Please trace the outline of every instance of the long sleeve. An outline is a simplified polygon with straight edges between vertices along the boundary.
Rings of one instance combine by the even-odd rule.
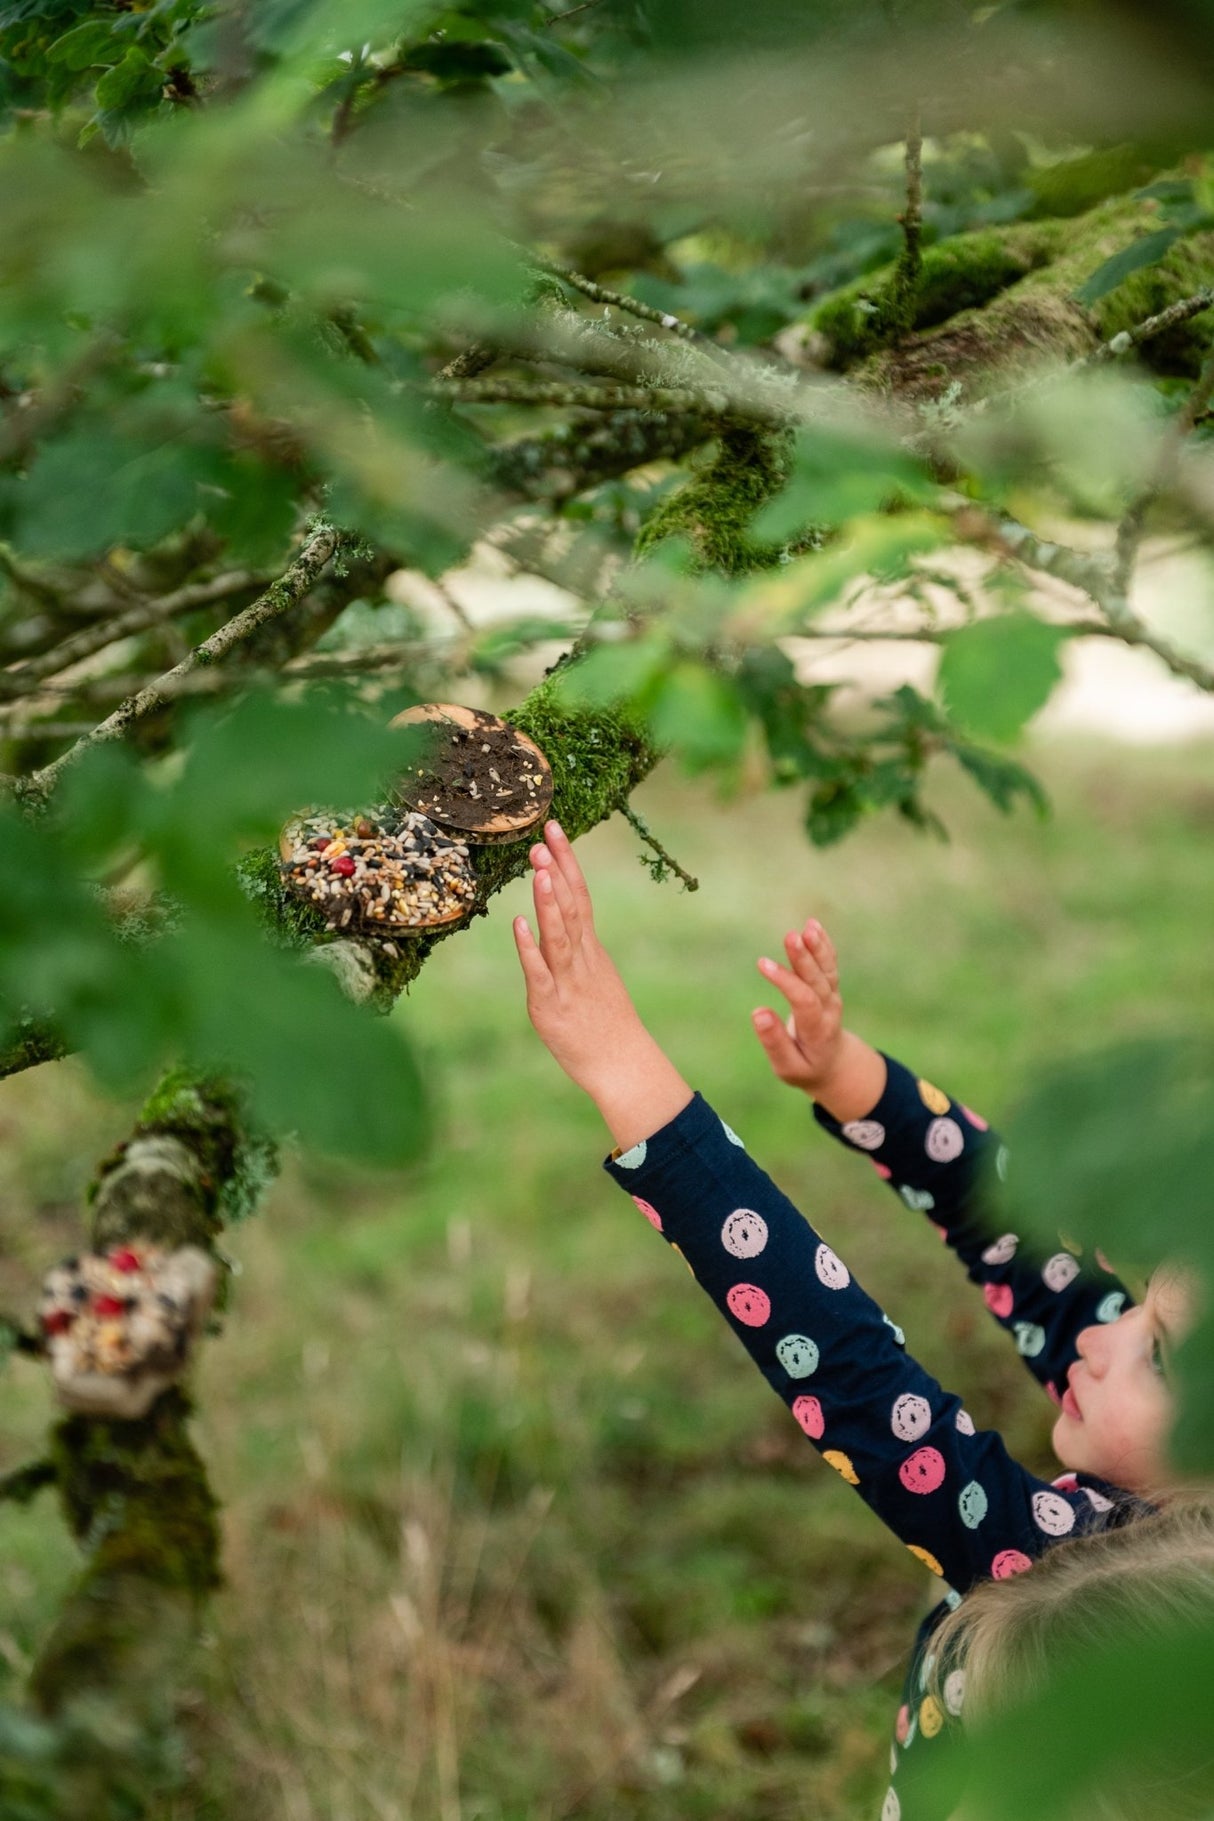
[[[946,1391],[906,1352],[902,1333],[854,1281],[846,1266],[748,1155],[740,1142],[698,1094],[687,1108],[651,1138],[605,1163],[608,1171],[684,1260],[812,1443],[919,1559],[961,1591],[983,1576],[1001,1578],[1026,1568],[1058,1537],[1098,1525],[1111,1500],[1097,1482],[1084,1487],[1072,1478],[1061,1489],[1036,1478],[1011,1459],[997,1432],[976,1432],[958,1397]]]
[[[1077,1357],[1075,1338],[1084,1327],[1114,1320],[1133,1302],[1125,1286],[1102,1263],[1082,1260],[1062,1240],[1055,1250],[1003,1230],[993,1213],[999,1182],[1007,1177],[1008,1149],[983,1118],[888,1056],[886,1091],[867,1118],[840,1125],[820,1104],[814,1107],[814,1117],[827,1133],[866,1156],[908,1209],[924,1213],[965,1265],[994,1319],[1012,1336],[1026,1366],[1057,1402],[1065,1387],[1068,1368]]]

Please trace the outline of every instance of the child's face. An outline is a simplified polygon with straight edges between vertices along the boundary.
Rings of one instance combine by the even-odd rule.
[[[1131,1491],[1145,1494],[1160,1490],[1168,1481],[1167,1441],[1174,1414],[1173,1398],[1163,1370],[1161,1346],[1174,1343],[1192,1322],[1191,1293],[1181,1278],[1163,1276],[1153,1281],[1142,1304],[1126,1311],[1115,1322],[1087,1327],[1077,1338],[1078,1359],[1070,1369],[1062,1409],[1053,1429],[1053,1449],[1064,1466],[1089,1472]]]

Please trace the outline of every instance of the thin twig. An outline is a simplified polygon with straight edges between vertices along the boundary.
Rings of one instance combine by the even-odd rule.
[[[744,397],[734,391],[667,386],[615,385],[594,387],[558,382],[533,382],[520,379],[500,380],[476,380],[432,383],[432,395],[461,404],[505,404],[608,411],[696,412],[747,422],[772,424],[786,421],[786,413],[767,401]]]
[[[529,255],[536,266],[593,301],[612,307],[658,326],[711,354],[719,362],[724,356],[724,351],[714,340],[673,313],[664,312],[633,297],[603,286],[583,274],[556,261]]]
[[[1174,483],[1180,464],[1184,444],[1208,408],[1214,393],[1214,356],[1213,352],[1207,359],[1200,375],[1182,409],[1170,423],[1161,443],[1154,473],[1141,494],[1131,504],[1118,525],[1112,575],[1115,598],[1120,603],[1126,603],[1147,518],[1153,505]]]
[[[227,599],[234,594],[264,588],[273,577],[238,571],[186,586],[153,600],[144,600],[123,613],[80,630],[47,651],[0,672],[0,697],[14,697],[31,693],[32,686],[110,645],[176,616]]]
[[[646,861],[658,883],[664,878],[667,870],[671,871],[682,881],[684,889],[690,892],[699,890],[699,881],[683,869],[655,837],[643,819],[627,801],[620,804],[620,811],[644,843],[650,847],[657,857],[655,861]]]
[[[293,607],[307,593],[337,548],[341,534],[329,524],[317,528],[294,563],[262,596],[227,622],[162,677],[124,702],[105,720],[46,767],[19,781],[18,796],[34,804],[44,803],[63,772],[93,746],[122,738],[137,722],[168,703],[178,682],[198,669],[220,663],[237,645]]]

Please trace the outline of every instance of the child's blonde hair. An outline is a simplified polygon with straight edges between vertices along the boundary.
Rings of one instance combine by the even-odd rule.
[[[1094,1656],[1117,1642],[1124,1648],[1181,1622],[1214,1624],[1214,1497],[1206,1491],[1172,1498],[1165,1509],[1053,1546],[1030,1571],[1005,1581],[980,1583],[932,1636],[931,1690],[944,1711],[956,1714],[962,1699],[966,1723],[980,1722],[1042,1686],[1061,1648]],[[1073,1812],[1073,1821],[1171,1821],[1209,1816],[1214,1809],[1214,1758],[1208,1752],[1204,1764],[1164,1762],[1136,1765],[1111,1760],[1108,1782],[1092,1788]]]

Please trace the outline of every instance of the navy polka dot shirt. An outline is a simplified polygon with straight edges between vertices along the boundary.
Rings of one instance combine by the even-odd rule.
[[[976,1581],[1022,1573],[1056,1540],[1120,1520],[1128,1495],[1084,1473],[1041,1481],[1011,1458],[998,1432],[977,1429],[958,1396],[945,1390],[906,1352],[903,1332],[858,1285],[846,1266],[751,1158],[736,1135],[698,1095],[669,1125],[604,1166],[690,1268],[813,1445],[948,1591],[920,1628],[895,1729],[882,1821],[932,1821],[950,1809],[916,1788],[930,1755],[911,1746],[946,1733],[946,1713],[928,1689],[931,1632]],[[1131,1298],[1099,1260],[1091,1266],[1065,1246],[1052,1252],[992,1227],[983,1183],[1006,1175],[1007,1150],[979,1116],[887,1056],[888,1085],[869,1117],[841,1125],[819,1106],[814,1116],[831,1135],[866,1157],[908,1208],[925,1214],[961,1259],[995,1319],[1009,1332],[1030,1371],[1057,1402],[1082,1328],[1117,1318]],[[954,1717],[962,1711],[963,1670],[943,1682],[944,1709]]]

